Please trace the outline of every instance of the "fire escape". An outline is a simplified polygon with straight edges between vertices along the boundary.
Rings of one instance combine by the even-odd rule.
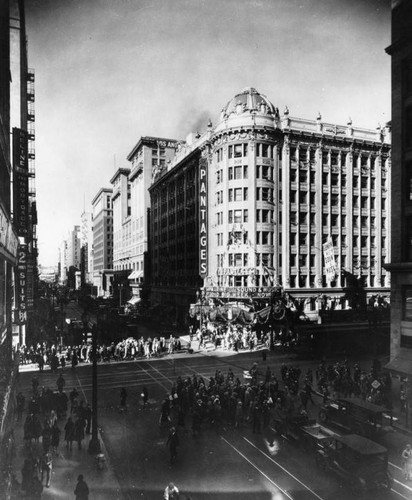
[[[36,199],[35,176],[35,74],[33,69],[28,69],[27,76],[27,121],[28,143],[28,185],[29,207],[29,225],[28,250],[29,248],[28,263],[32,270],[32,275],[30,278],[30,270],[28,270],[28,284],[32,283],[33,294],[31,298],[28,292],[28,310],[34,307],[34,301],[37,294],[37,260],[38,256],[37,239],[37,216]],[[33,300],[30,305],[30,298]]]

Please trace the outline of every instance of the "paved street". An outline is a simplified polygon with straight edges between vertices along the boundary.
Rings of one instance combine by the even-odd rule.
[[[262,434],[253,434],[250,423],[239,429],[221,428],[219,432],[206,426],[199,437],[193,437],[190,431],[186,435],[180,430],[180,444],[177,462],[170,466],[167,445],[168,428],[159,428],[160,405],[178,375],[183,377],[200,375],[207,380],[219,369],[226,373],[230,366],[236,375],[241,377],[244,369],[248,369],[254,360],[258,361],[263,372],[268,364],[278,377],[281,363],[294,364],[299,363],[287,354],[269,354],[267,361],[263,363],[259,352],[233,355],[222,351],[206,353],[167,356],[161,359],[99,365],[99,422],[111,467],[115,473],[125,499],[160,499],[162,490],[172,480],[184,494],[193,500],[218,499],[243,499],[272,500],[295,499],[343,500],[351,497],[351,491],[329,472],[316,469],[314,453],[305,451],[297,442],[290,442],[279,436],[271,428]],[[406,484],[401,474],[400,454],[409,437],[393,432],[385,438],[384,444],[390,450],[390,471],[394,477],[393,491],[380,493],[379,498],[396,499],[412,499],[412,484]],[[91,366],[65,370],[66,392],[75,386],[86,401],[91,401]],[[57,375],[45,371],[39,384],[55,388]],[[125,387],[128,393],[127,412],[119,412],[120,387]],[[20,374],[20,387],[29,395],[32,372]],[[112,498],[118,498],[115,481],[106,481],[106,471],[100,471],[105,488],[112,488]],[[140,395],[144,385],[149,390],[149,405],[143,409]],[[316,406],[309,406],[310,416],[316,419],[320,398],[315,397]],[[63,495],[46,491],[42,498],[67,498]],[[377,492],[364,495],[365,499],[378,499]],[[299,362],[303,370],[311,365],[307,362]],[[86,453],[74,450],[73,454]],[[98,496],[92,498],[107,498]]]

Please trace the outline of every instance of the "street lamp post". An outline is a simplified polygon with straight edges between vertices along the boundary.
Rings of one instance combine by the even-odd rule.
[[[97,414],[98,410],[97,391],[97,326],[93,324],[92,331],[92,361],[93,359],[92,368],[92,435],[91,439],[89,443],[88,452],[91,454],[99,454],[101,451],[101,446],[100,441],[98,437],[98,421]]]

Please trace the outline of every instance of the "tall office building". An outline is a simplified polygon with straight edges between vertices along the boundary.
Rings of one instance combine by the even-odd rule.
[[[69,270],[71,266],[75,268],[80,271],[80,252],[81,234],[79,225],[75,225],[72,230],[70,230],[68,235],[67,242],[67,266]]]
[[[136,302],[140,297],[141,288],[149,271],[148,250],[148,240],[149,230],[148,213],[150,206],[150,198],[148,189],[152,183],[154,177],[167,168],[174,156],[179,141],[169,139],[145,136],[141,137],[126,159],[132,164],[127,179],[127,186],[130,191],[130,203],[127,208],[129,213],[126,217],[122,217],[123,228],[127,228],[127,258],[129,271],[127,276],[132,292],[131,303]],[[122,200],[122,195],[118,188],[126,185],[121,179],[118,175],[114,180],[117,188],[114,194],[114,212],[116,219],[116,229],[119,218],[117,208],[119,195]],[[122,253],[118,252],[116,247],[116,254],[120,259],[115,258],[115,268],[121,267]]]
[[[80,260],[81,282],[82,285],[89,284],[92,282],[92,259],[93,241],[92,220],[92,216],[91,212],[86,212],[85,209],[81,215],[80,238]]]
[[[391,360],[387,367],[395,372],[412,376],[412,3],[407,0],[397,0],[392,2],[392,44],[387,50],[392,60],[392,126],[393,130],[392,171],[392,196],[391,213],[392,225],[391,242],[392,250],[390,263],[387,267],[391,274],[391,341],[390,354]]]
[[[101,188],[92,201],[93,260],[93,285],[98,296],[107,296],[112,295],[113,267],[113,220],[112,197],[112,189],[108,188]]]
[[[386,126],[370,130],[355,127],[350,120],[343,126],[325,122],[320,115],[314,120],[292,117],[287,106],[282,115],[268,99],[253,88],[246,88],[231,99],[223,109],[218,124],[213,128],[210,123],[205,134],[179,147],[173,163],[158,176],[150,188],[151,202],[150,242],[152,273],[152,292],[161,303],[166,303],[173,308],[179,322],[196,296],[197,281],[193,273],[197,268],[205,298],[243,300],[253,297],[269,298],[274,286],[279,286],[296,297],[305,299],[307,314],[314,313],[319,306],[319,296],[333,307],[345,308],[344,291],[347,277],[355,276],[364,280],[369,295],[389,295],[389,275],[382,263],[390,258],[390,127]],[[192,234],[195,228],[198,241],[182,246],[181,233]],[[325,268],[326,251],[334,264]],[[196,221],[190,218],[192,203]],[[179,293],[174,290],[177,284],[181,287]]]

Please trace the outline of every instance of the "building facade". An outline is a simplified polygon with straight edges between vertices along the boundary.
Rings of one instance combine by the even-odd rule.
[[[84,210],[81,215],[80,238],[80,261],[81,281],[81,285],[91,284],[92,280],[92,257],[93,243],[92,220],[92,213]]]
[[[79,225],[75,225],[72,230],[70,230],[68,235],[67,242],[67,254],[66,258],[67,264],[67,268],[74,267],[78,270],[80,269],[80,252],[81,234]]]
[[[112,189],[108,188],[101,188],[92,201],[93,247],[93,286],[96,288],[97,296],[108,296],[112,294],[113,266],[113,221],[112,198]]]
[[[206,298],[241,300],[256,297],[269,298],[275,285],[306,301],[306,312],[317,311],[319,297],[327,297],[332,307],[344,308],[343,297],[347,276],[363,279],[369,294],[389,294],[390,278],[382,263],[390,260],[390,126],[369,130],[355,128],[350,121],[343,127],[324,122],[319,115],[315,121],[292,117],[286,107],[282,116],[267,98],[252,88],[246,88],[229,101],[222,111],[219,123],[213,128],[210,123],[207,131],[193,143],[179,148],[174,162],[151,188],[151,246],[153,285],[164,276],[159,259],[174,256],[176,239],[168,236],[176,223],[175,214],[179,190],[173,183],[173,171],[180,172],[189,157],[196,158],[198,204],[196,209],[198,248],[194,261],[186,270],[180,262],[176,269],[188,279],[195,267],[203,280],[203,293]],[[332,248],[333,262],[332,271],[325,272],[325,246]],[[196,298],[196,284],[189,285],[186,294]],[[165,294],[173,295],[173,277]],[[164,243],[161,255],[155,256],[160,241]],[[188,223],[187,219],[179,216],[179,224]]]
[[[183,324],[190,305],[203,283],[199,273],[200,189],[200,165],[206,166],[206,161],[202,156],[202,148],[205,144],[205,137],[193,140],[191,136],[182,147],[180,143],[175,157],[167,170],[156,173],[153,178],[153,184],[149,189],[151,201],[150,218],[150,299],[153,304],[162,304],[165,308],[165,313],[169,315],[168,319],[179,324]]]
[[[2,2],[0,6],[0,229],[0,354],[0,363],[4,370],[9,369],[12,356],[11,352],[13,329],[17,330],[17,338],[19,329],[18,322],[13,325],[12,310],[14,302],[13,286],[15,281],[14,269],[17,264],[18,250],[18,238],[12,222],[11,213],[12,206],[11,197],[11,181],[12,171],[10,151],[10,54],[9,6],[8,2]]]
[[[412,6],[410,2],[401,0],[392,1],[392,42],[387,51],[391,57],[392,67],[392,125],[393,129],[392,176],[392,201],[391,208],[392,226],[391,243],[392,249],[390,263],[387,267],[391,274],[391,339],[390,354],[391,360],[387,367],[395,372],[412,376]]]
[[[132,302],[137,300],[140,296],[140,291],[149,268],[148,253],[148,240],[149,230],[148,211],[150,207],[150,198],[148,190],[158,172],[164,170],[174,157],[178,142],[174,140],[147,136],[141,137],[126,159],[132,164],[128,176],[128,187],[130,191],[130,216],[122,218],[131,235],[128,240],[128,264],[130,271],[128,278],[132,293]],[[116,262],[116,268],[122,264]],[[113,207],[115,212],[117,218],[117,209]],[[118,183],[119,187],[126,184]]]

